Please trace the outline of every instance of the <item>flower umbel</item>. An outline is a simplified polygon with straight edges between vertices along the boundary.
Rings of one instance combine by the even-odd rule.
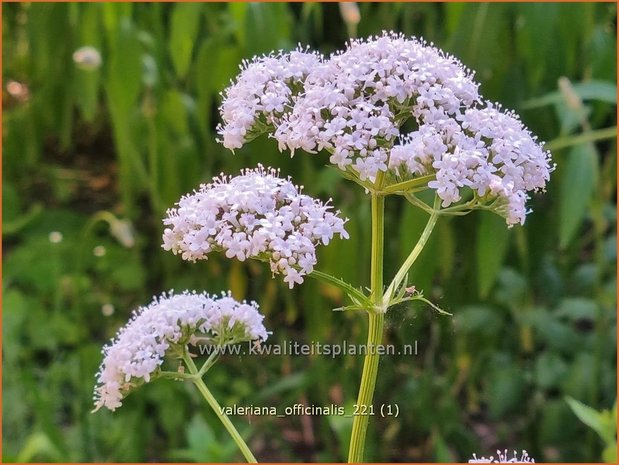
[[[278,124],[281,117],[289,108],[296,93],[303,88],[302,83],[312,69],[320,63],[321,59],[320,55],[313,53],[306,53],[300,49],[287,53],[282,53],[255,58],[253,61],[243,61],[241,72],[235,83],[224,91],[220,112],[223,122],[218,128],[224,147],[231,149],[240,148],[247,141]]]
[[[304,275],[311,273],[316,262],[316,247],[320,244],[327,245],[336,234],[343,238],[349,238],[344,226],[346,221],[338,216],[339,212],[332,212],[332,207],[305,194],[288,179],[280,179],[278,171],[260,166],[255,169],[246,169],[237,177],[220,176],[194,193],[181,198],[177,208],[168,210],[168,216],[164,221],[163,248],[181,254],[183,259],[191,261],[206,259],[211,251],[224,251],[227,258],[236,258],[241,261],[251,257],[268,261],[272,272],[282,274],[291,289],[295,283],[302,283]]]
[[[256,303],[239,303],[227,293],[217,297],[206,294],[186,291],[177,295],[171,291],[153,299],[148,306],[137,309],[128,323],[120,329],[116,337],[103,350],[104,358],[97,376],[97,385],[94,392],[95,410],[105,407],[113,411],[122,405],[122,399],[134,388],[149,381],[157,375],[165,356],[187,344],[196,336],[206,337],[218,346],[257,339],[267,340],[268,334],[262,322],[264,317],[260,314]]]
[[[267,133],[278,141],[280,150],[315,152],[325,149],[330,155],[330,162],[349,174],[367,189],[372,186],[380,172],[386,175],[388,185],[424,177],[422,185],[415,184],[416,191],[428,188],[435,190],[445,208],[460,201],[472,192],[475,199],[467,204],[467,209],[480,208],[491,210],[505,218],[509,226],[526,221],[528,192],[543,190],[552,169],[550,155],[512,112],[506,112],[481,97],[473,74],[456,59],[422,40],[393,33],[385,33],[365,40],[352,40],[345,50],[325,58],[301,52],[257,59],[244,70],[237,81],[226,91],[222,114],[225,125],[220,129],[226,147],[234,149],[261,133]],[[404,133],[402,129],[406,121],[412,123],[412,132]]]
[[[518,456],[517,452],[513,450],[513,457],[509,457],[507,449],[502,452],[497,449],[497,457],[491,456],[489,458],[483,457],[477,458],[476,454],[473,454],[473,459],[468,460],[468,463],[535,463],[535,460],[529,456],[526,450],[523,450],[520,456]]]

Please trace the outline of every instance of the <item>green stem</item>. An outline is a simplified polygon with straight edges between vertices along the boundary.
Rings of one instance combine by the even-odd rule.
[[[413,189],[418,188],[423,186],[427,186],[428,182],[433,180],[437,177],[433,174],[431,175],[424,176],[393,184],[386,186],[383,190],[384,193],[388,194],[405,193]]]
[[[384,310],[382,306],[383,298],[383,259],[384,237],[384,196],[373,193],[372,198],[372,245],[371,268],[371,294],[373,309],[368,312],[369,320],[366,352],[357,402],[357,415],[354,416],[348,460],[349,463],[363,462],[364,449],[370,415],[372,411],[372,405],[379,364],[379,354],[376,349],[381,344],[384,324]]]
[[[414,263],[426,244],[437,221],[439,214],[440,198],[436,195],[434,202],[434,209],[425,227],[419,240],[409,255],[396,274],[385,293],[382,305],[387,307],[394,294],[397,290],[406,276],[409,270]]]
[[[228,417],[223,411],[219,404],[201,378],[196,377],[193,382],[225,427],[239,448],[248,463],[257,463],[257,461],[253,454]],[[192,375],[198,375],[198,370],[195,364],[189,355],[185,352],[183,359]]]
[[[194,380],[196,377],[196,375],[179,372],[166,371],[162,371],[158,373],[158,378],[164,379],[181,380]]]
[[[372,300],[375,305],[382,305],[383,281],[384,230],[384,196],[373,194],[371,203],[372,209],[372,229],[371,284]]]
[[[197,374],[198,378],[202,378],[207,371],[215,364],[218,359],[220,354],[218,349],[216,349],[208,358],[204,363]]]

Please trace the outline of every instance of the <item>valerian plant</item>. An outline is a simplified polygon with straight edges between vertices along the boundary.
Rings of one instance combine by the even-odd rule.
[[[543,190],[553,169],[550,155],[514,114],[482,98],[473,74],[454,58],[424,41],[394,33],[349,42],[345,50],[326,57],[302,48],[255,58],[242,64],[240,74],[222,94],[220,143],[234,151],[264,133],[276,140],[280,151],[326,154],[344,177],[362,186],[372,204],[370,287],[351,284],[317,270],[316,245],[327,245],[336,235],[346,240],[345,221],[332,206],[303,193],[288,179],[281,179],[277,171],[259,165],[235,177],[221,176],[181,199],[164,220],[163,247],[190,261],[205,259],[209,253],[219,252],[242,261],[251,258],[267,262],[273,274],[281,274],[290,288],[303,283],[306,275],[339,287],[351,300],[345,309],[362,310],[369,318],[367,345],[357,403],[370,412],[378,373],[379,352],[371,349],[381,345],[385,314],[392,306],[405,301],[420,300],[441,311],[418,292],[409,292],[408,273],[427,241],[440,215],[463,215],[480,208],[503,216],[508,227],[526,222],[528,193]],[[146,349],[129,341],[129,349],[116,349],[127,329],[107,351],[97,390],[97,406],[116,408],[125,392],[154,375],[191,379],[205,393],[202,377],[213,361],[198,371],[188,351],[194,331],[223,335],[240,324],[249,329],[231,340],[267,339],[260,319],[255,314],[250,325],[228,317],[215,333],[201,316],[170,318],[164,310],[154,335],[137,333],[149,341]],[[418,242],[388,283],[383,273],[384,211],[386,197],[400,196],[430,216]],[[354,416],[348,462],[363,462],[369,414]],[[168,345],[187,366],[190,374],[161,372],[158,367]],[[254,459],[226,417],[224,422],[249,461]],[[434,193],[434,202],[426,203],[419,194],[427,190]],[[160,305],[153,305],[152,318],[158,314]],[[226,337],[219,337],[218,344],[231,343]],[[210,393],[206,398],[212,406],[216,404]],[[404,124],[414,129],[404,134]]]

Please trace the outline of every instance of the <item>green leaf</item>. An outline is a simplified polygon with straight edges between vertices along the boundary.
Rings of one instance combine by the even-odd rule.
[[[439,431],[435,431],[432,436],[433,440],[434,452],[434,456],[437,463],[445,463],[454,462],[455,458],[449,447],[447,443]]]
[[[246,40],[245,47],[247,55],[255,55],[263,53],[267,53],[271,51],[284,48],[290,45],[288,40],[290,36],[291,26],[291,20],[287,6],[281,3],[270,3],[252,2],[247,4],[247,12],[244,25],[246,33]]]
[[[121,24],[126,18],[130,18],[133,10],[133,4],[128,2],[110,3],[101,3],[102,13],[102,21],[109,38],[113,38]]]
[[[489,337],[498,333],[501,329],[503,323],[499,313],[496,309],[485,306],[466,306],[456,312],[454,319],[454,327],[458,330],[471,335],[484,336]]]
[[[515,36],[519,56],[523,55],[521,59],[527,70],[527,79],[537,86],[546,74],[556,69],[559,58],[556,50],[552,46],[559,21],[559,14],[560,5],[552,3],[526,3],[519,11],[519,20],[522,26]]]
[[[20,198],[17,190],[9,180],[5,179],[2,185],[2,196],[3,200],[2,207],[2,222],[5,224],[9,223],[18,219],[22,209]]]
[[[76,103],[80,110],[85,121],[90,122],[94,120],[98,107],[99,90],[101,77],[101,73],[100,69],[96,69],[88,70],[78,69],[75,76],[76,96]],[[100,5],[94,4],[82,4],[81,9],[79,35],[80,42],[77,46],[92,46],[101,52],[100,18],[101,14]]]
[[[561,301],[555,315],[564,317],[574,321],[579,320],[594,320],[598,310],[598,306],[594,300],[578,297],[573,298],[567,298]]]
[[[612,139],[616,139],[617,135],[617,127],[615,126],[610,127],[597,130],[591,130],[586,132],[573,135],[564,135],[549,142],[544,145],[545,149],[552,151],[583,144],[590,143],[602,140]]]
[[[504,219],[496,215],[482,213],[477,230],[477,267],[478,289],[479,293],[482,298],[486,298],[489,292],[496,280],[502,264],[504,260],[509,241],[509,231],[505,224]]]
[[[111,42],[109,66],[107,76],[107,83],[110,102],[122,113],[124,118],[128,117],[127,113],[133,109],[141,88],[142,72],[142,62],[141,57],[142,47],[138,39],[137,30],[128,18],[124,18],[121,23],[117,33]]]
[[[571,397],[567,396],[565,399],[576,416],[584,423],[598,433],[603,440],[608,444],[612,443],[615,439],[616,429],[615,419],[610,414],[610,412],[599,412]]]
[[[448,221],[439,221],[436,226],[435,234],[440,245],[438,249],[438,254],[437,261],[439,265],[442,276],[445,280],[449,279],[453,271],[456,253],[455,254],[456,243],[453,228],[453,223]]]
[[[246,29],[245,25],[247,16],[248,8],[248,2],[230,2],[228,5],[228,10],[231,18],[233,22],[233,30],[238,42],[241,47],[245,48],[246,44]]]
[[[574,237],[586,215],[588,206],[594,191],[598,176],[598,158],[596,148],[591,144],[582,144],[572,148],[569,153],[565,170],[563,174],[559,213],[559,239],[560,247],[565,248]]]
[[[617,103],[617,89],[616,84],[608,81],[600,81],[592,80],[573,84],[573,89],[578,96],[583,100],[596,100],[616,105]],[[521,109],[533,109],[549,105],[555,105],[564,101],[564,98],[560,91],[555,91],[542,96],[528,100],[523,103]]]
[[[352,431],[352,426],[353,420],[352,416],[340,415],[331,415],[327,417],[330,426],[338,441],[340,453],[339,460],[345,460],[348,454],[348,449],[350,438]],[[352,404],[346,405],[346,411],[349,412],[353,410]]]
[[[183,460],[191,460],[195,462],[203,461],[206,456],[211,460],[219,462],[231,462],[238,453],[235,444],[230,437],[218,438],[209,424],[199,415],[195,415],[187,426],[186,431],[188,447],[186,449],[178,450],[172,452],[173,457]]]
[[[213,39],[208,39],[203,41],[196,58],[196,66],[194,67],[196,91],[198,103],[198,108],[197,112],[200,119],[200,126],[203,132],[204,137],[206,138],[211,125],[212,103],[212,96],[222,89],[216,89],[213,84],[211,65],[213,63],[217,49]]]
[[[611,463],[616,464],[617,462],[617,445],[616,443],[608,445],[603,451],[602,454],[602,459],[603,459],[605,463]]]
[[[507,413],[521,408],[525,391],[525,382],[522,375],[522,371],[515,367],[512,361],[508,360],[497,360],[495,367],[488,376],[487,391],[487,396],[491,417],[496,419],[501,418]]]
[[[212,80],[214,88],[218,91],[223,90],[237,74],[239,69],[238,68],[241,61],[242,57],[238,48],[234,46],[226,46],[218,42],[217,44],[217,52],[213,56],[212,63],[209,68],[212,75]]]
[[[579,337],[576,331],[572,326],[561,320],[543,308],[535,308],[530,311],[521,313],[519,317],[522,324],[531,324],[535,331],[535,336],[536,340],[547,345],[547,347],[555,352],[568,354],[572,354],[579,349]],[[569,369],[573,370],[588,369],[587,365],[582,365],[572,364]],[[577,381],[577,377],[574,375],[567,382]]]
[[[47,461],[62,461],[62,454],[57,446],[53,442],[47,434],[40,432],[35,432],[30,435],[18,455],[16,461],[22,463],[40,460]]]
[[[183,100],[183,96],[178,90],[170,90],[162,96],[161,109],[161,116],[163,122],[168,129],[170,131],[178,137],[187,133],[188,129],[187,111]]]
[[[458,30],[458,26],[460,25],[463,13],[465,9],[468,5],[464,3],[458,2],[450,2],[444,4],[445,12],[445,31],[448,36],[452,35]]]
[[[567,372],[567,366],[562,357],[552,352],[544,352],[535,360],[535,377],[538,385],[543,389],[549,389],[557,387]]]
[[[310,381],[308,372],[298,372],[286,376],[270,384],[263,388],[255,394],[255,402],[261,401],[268,399],[277,394],[280,394],[305,388]]]
[[[201,15],[199,14],[202,7],[201,3],[179,3],[174,5],[171,20],[171,27],[169,43],[169,50],[176,73],[181,78],[185,78],[190,65],[194,44],[197,40],[197,36],[199,29]]]

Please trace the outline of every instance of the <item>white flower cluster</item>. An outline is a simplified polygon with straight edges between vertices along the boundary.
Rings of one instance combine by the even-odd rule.
[[[219,344],[247,341],[258,339],[267,340],[268,334],[262,322],[264,317],[260,314],[256,303],[239,303],[229,295],[224,294],[220,297],[212,297],[204,293],[197,294],[186,291],[180,294],[168,293],[154,299],[151,304],[135,311],[130,321],[120,330],[115,338],[103,349],[104,359],[99,370],[94,394],[95,410],[104,407],[114,410],[122,405],[122,399],[135,387],[150,381],[163,362],[164,357],[171,347],[188,343],[193,335],[200,334],[212,337]]]
[[[447,207],[461,199],[461,189],[468,186],[485,203],[494,203],[495,211],[505,217],[508,225],[525,223],[527,192],[543,189],[550,176],[549,154],[544,151],[514,113],[501,111],[490,102],[483,108],[468,108],[454,120],[448,120],[430,125],[424,124],[415,132],[407,136],[403,143],[392,148],[389,167],[402,174],[423,175],[433,174],[436,178],[428,184],[442,200],[442,206]]]
[[[350,165],[363,179],[374,179],[379,171],[386,171],[390,147],[400,133],[398,120],[403,121],[411,116],[428,123],[454,115],[462,105],[471,105],[478,97],[476,84],[457,60],[416,39],[410,40],[401,35],[385,34],[367,41],[352,41],[344,52],[335,54],[307,77],[304,96],[298,99],[292,111],[274,133],[282,148],[312,150],[325,148],[331,152],[331,162],[343,169]]]
[[[525,222],[527,192],[543,189],[551,171],[550,156],[515,116],[482,99],[472,73],[455,58],[420,40],[392,33],[384,33],[380,36],[350,42],[345,50],[322,60],[316,54],[305,60],[308,65],[301,73],[295,66],[295,80],[283,86],[278,78],[269,97],[281,103],[265,117],[257,108],[263,108],[262,100],[266,95],[265,74],[262,63],[268,61],[276,76],[285,76],[283,71],[299,52],[260,59],[243,71],[234,85],[228,89],[222,108],[224,146],[232,149],[240,147],[248,139],[245,135],[250,129],[268,133],[278,141],[280,150],[313,152],[325,149],[331,154],[330,161],[341,169],[355,174],[362,181],[374,182],[379,172],[390,173],[399,181],[427,175],[436,177],[428,186],[436,190],[445,208],[462,198],[462,188],[471,188],[485,205],[492,205],[495,211],[505,217],[509,225]],[[402,135],[401,127],[410,118],[416,130]]]
[[[272,128],[277,125],[282,115],[292,103],[293,94],[303,88],[302,83],[312,69],[320,63],[321,57],[314,53],[305,53],[301,48],[287,54],[272,55],[258,58],[250,62],[244,62],[241,67],[242,71],[236,83],[225,90],[220,111],[224,125],[217,128],[225,147],[232,149],[239,148],[246,142],[252,139],[252,133],[258,135],[268,127]]]
[[[183,259],[193,261],[207,258],[208,253],[215,251],[224,251],[226,256],[243,261],[248,258],[268,259],[273,273],[281,273],[291,289],[295,283],[302,283],[304,275],[311,273],[316,262],[316,245],[327,244],[337,234],[344,239],[349,237],[344,227],[345,221],[338,216],[339,212],[332,212],[330,206],[302,193],[290,180],[280,178],[278,171],[260,166],[255,169],[246,169],[237,177],[220,176],[194,193],[183,197],[178,203],[178,208],[168,210],[163,237],[163,248],[181,254]]]
[[[513,451],[513,457],[509,458],[507,449],[502,452],[497,449],[497,457],[492,456],[489,458],[483,457],[477,458],[476,454],[473,454],[473,459],[468,460],[468,463],[535,463],[535,460],[529,456],[526,450],[523,450],[519,458],[517,451]]]

